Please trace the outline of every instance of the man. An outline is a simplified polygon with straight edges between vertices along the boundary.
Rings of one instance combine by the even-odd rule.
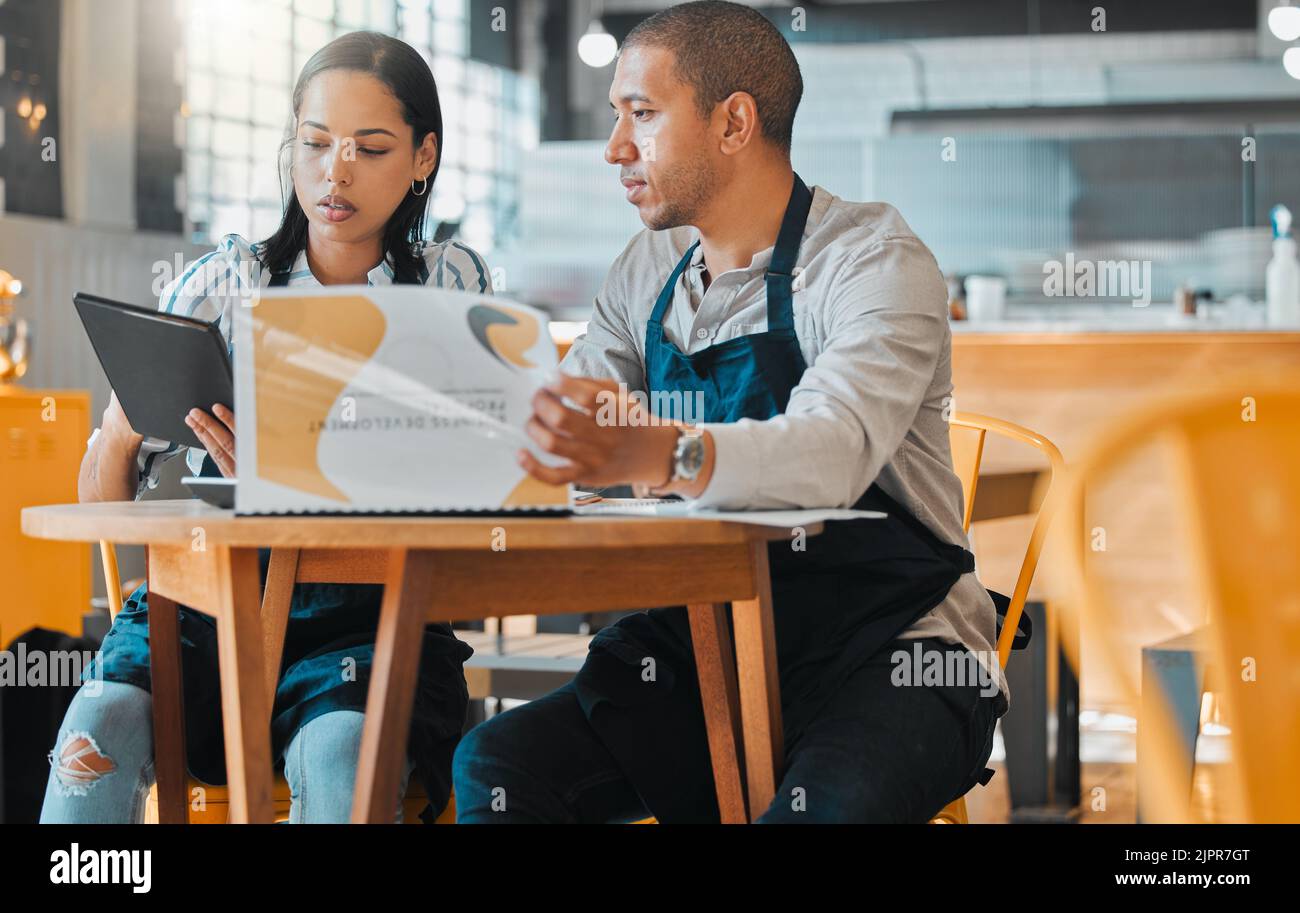
[[[677,5],[637,26],[624,43],[611,90],[616,125],[606,151],[648,230],[635,237],[612,267],[589,324],[551,385],[537,394],[528,431],[539,447],[568,461],[550,468],[521,451],[520,463],[539,480],[588,486],[631,484],[717,508],[852,507],[887,511],[889,518],[832,523],[803,550],[778,542],[770,550],[786,754],[783,778],[771,807],[750,811],[759,821],[924,821],[977,782],[984,782],[994,722],[1006,707],[1005,686],[993,647],[996,610],[975,577],[961,522],[961,485],[952,470],[945,410],[952,406],[946,287],[932,255],[889,205],[848,203],[819,188],[810,192],[791,169],[789,145],[803,81],[789,44],[761,14],[735,3],[699,2]],[[453,766],[458,813],[462,822],[612,821],[653,814],[662,821],[717,821],[718,813],[684,607],[631,614],[597,635],[581,672],[568,686],[480,725],[461,743]],[[898,655],[913,648],[980,657],[981,676],[915,686],[915,675],[897,675]],[[698,425],[610,423],[618,397],[638,416],[637,391],[704,407]]]

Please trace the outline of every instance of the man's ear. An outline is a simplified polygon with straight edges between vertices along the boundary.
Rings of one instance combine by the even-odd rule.
[[[755,99],[749,93],[736,92],[720,103],[715,111],[715,122],[720,129],[721,137],[720,151],[726,155],[735,155],[755,140],[761,131]]]
[[[423,142],[416,152],[415,161],[415,180],[427,179],[431,176],[437,165],[440,153],[440,149],[436,135],[430,131],[425,137]]]

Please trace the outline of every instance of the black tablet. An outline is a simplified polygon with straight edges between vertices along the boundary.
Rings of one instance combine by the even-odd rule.
[[[210,413],[215,403],[234,409],[232,370],[226,343],[216,324],[113,301],[78,292],[73,300],[99,361],[134,431],[145,436],[202,449],[202,444],[184,421],[190,409],[198,408]]]

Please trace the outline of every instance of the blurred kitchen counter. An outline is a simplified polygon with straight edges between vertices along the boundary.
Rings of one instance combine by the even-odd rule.
[[[1300,364],[1300,329],[1229,329],[1201,327],[1191,332],[1181,329],[1066,329],[1057,324],[1045,329],[1009,328],[1005,323],[963,325],[956,322],[952,342],[954,396],[957,410],[994,415],[1032,428],[1053,439],[1068,461],[1114,418],[1153,395],[1172,390],[1213,390],[1232,374],[1250,369],[1293,368]],[[1021,470],[1034,461],[1012,445],[989,444],[983,465],[1002,470]]]
[[[1230,304],[1221,302],[1200,303],[1197,314],[1189,316],[1181,314],[1171,302],[1154,302],[1139,308],[1128,302],[1082,302],[1066,299],[1026,301],[1013,299],[1007,303],[1004,319],[994,321],[964,320],[950,322],[954,335],[1085,333],[1104,333],[1111,334],[1165,332],[1213,333],[1278,332],[1266,325],[1264,303],[1244,300]],[[1300,326],[1295,326],[1292,331],[1300,332]]]

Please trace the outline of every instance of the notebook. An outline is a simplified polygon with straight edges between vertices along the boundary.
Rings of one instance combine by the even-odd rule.
[[[239,475],[235,512],[246,515],[305,514],[463,514],[566,513],[571,509],[569,487],[544,484],[525,474],[515,456],[524,447],[550,466],[564,462],[539,451],[525,433],[533,395],[559,363],[543,312],[496,297],[415,286],[268,289],[234,313],[236,452]]]

